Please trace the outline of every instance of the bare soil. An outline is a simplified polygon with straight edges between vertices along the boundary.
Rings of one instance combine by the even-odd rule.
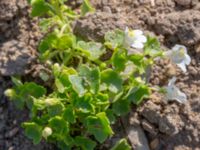
[[[162,44],[163,48],[170,48],[175,44],[185,44],[188,48],[189,54],[192,58],[192,61],[188,68],[188,72],[184,74],[175,66],[166,61],[158,61],[154,67],[150,81],[152,85],[158,85],[163,86],[167,84],[168,79],[175,75],[178,77],[177,86],[187,94],[188,100],[187,104],[179,104],[175,102],[166,103],[161,95],[154,93],[150,99],[137,108],[133,107],[132,111],[129,115],[120,118],[114,127],[116,134],[113,138],[109,139],[97,149],[106,150],[122,137],[127,137],[134,150],[142,150],[200,150],[200,54],[200,0],[91,0],[96,9],[95,14],[90,14],[76,22],[74,26],[74,30],[76,34],[89,40],[102,41],[104,33],[109,30],[117,28],[123,29],[127,26],[134,29],[142,29],[148,34],[154,35],[158,37]],[[28,14],[30,10],[27,6],[26,0],[1,0],[0,3],[0,149],[5,150],[55,150],[55,147],[44,142],[36,146],[24,136],[23,130],[19,124],[28,119],[28,112],[25,110],[21,111],[16,109],[11,102],[6,99],[3,94],[4,90],[13,85],[10,81],[10,76],[15,74],[20,75],[26,78],[28,73],[35,68],[39,67],[37,60],[37,44],[41,36],[37,24],[37,20],[30,18]],[[75,1],[69,1],[70,5],[74,8],[82,2],[77,0]]]

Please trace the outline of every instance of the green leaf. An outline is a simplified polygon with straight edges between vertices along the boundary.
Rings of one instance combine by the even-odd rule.
[[[50,117],[53,117],[57,115],[61,115],[63,111],[64,107],[64,105],[60,102],[58,102],[52,105],[48,106],[47,111],[48,109],[48,113]]]
[[[61,81],[60,78],[56,78],[55,80],[55,84],[58,90],[58,92],[63,93],[64,93],[64,92],[66,88]]]
[[[95,98],[95,105],[99,107],[97,108],[101,108],[101,111],[106,111],[110,105],[110,102],[108,94],[104,93],[98,93]]]
[[[14,99],[14,102],[17,106],[19,108],[23,108],[25,103],[26,103],[29,109],[31,109],[33,101],[32,102],[32,97],[37,98],[44,96],[46,93],[46,89],[42,86],[35,84],[37,83],[30,82],[28,83],[26,83],[15,88],[16,90],[16,94],[17,96],[15,101]]]
[[[130,55],[129,58],[135,65],[139,67],[140,65],[141,67],[142,60],[143,62],[144,56],[141,54],[132,54],[134,55]]]
[[[93,113],[94,111],[94,107],[92,103],[92,98],[90,94],[87,94],[82,97],[78,97],[74,98],[73,105],[82,112],[85,113]]]
[[[98,93],[100,84],[100,71],[98,67],[94,68],[95,69],[90,69],[89,67],[85,65],[81,65],[79,68],[79,72],[80,76],[82,76],[89,85],[90,87],[90,89],[93,94]]]
[[[48,7],[47,2],[44,1],[46,0],[31,0],[32,10],[31,15],[32,17],[41,16],[48,12],[49,10],[49,5]]]
[[[146,55],[155,56],[159,55],[160,54],[161,54],[160,44],[157,38],[153,37],[147,36],[147,41],[144,46],[144,51]]]
[[[81,8],[81,15],[83,16],[89,12],[94,12],[95,10],[90,3],[90,1],[88,0],[84,0],[82,5]]]
[[[42,86],[35,84],[37,83],[30,82],[29,83],[25,83],[23,86],[23,88],[20,94],[22,94],[24,96],[29,96],[27,95],[37,98],[41,97],[46,94],[46,89]]]
[[[83,84],[83,79],[77,75],[70,75],[69,78],[69,80],[71,84],[73,89],[80,97],[84,95],[86,93],[86,89],[85,91]]]
[[[46,107],[45,101],[42,97],[42,99],[39,99],[33,98],[33,109],[40,110],[44,110]]]
[[[77,73],[77,72],[74,68],[70,67],[63,67],[62,70],[62,74],[63,76],[72,75],[76,75]]]
[[[107,109],[106,112],[107,117],[108,117],[111,124],[114,124],[116,120],[116,116],[115,116],[113,111],[111,109]]]
[[[53,70],[54,70],[55,77],[56,76],[58,77],[55,80],[55,84],[58,90],[58,92],[63,93],[67,90],[70,89],[71,85],[70,80],[69,82],[69,77],[67,76],[72,75],[73,75],[77,74],[76,70],[75,70],[72,68],[62,68],[62,72],[61,73],[61,68],[57,68],[55,64],[54,66],[55,66]]]
[[[46,52],[49,50],[54,49],[61,50],[65,50],[69,48],[71,48],[75,46],[75,40],[76,42],[75,36],[74,36],[71,34],[65,34],[61,36],[54,32],[53,32],[51,33],[50,33],[41,41],[39,45],[39,49],[40,53],[44,54]]]
[[[60,75],[62,67],[61,69],[61,67],[58,63],[54,63],[56,64],[53,64],[52,69],[53,74],[56,78],[57,77]]]
[[[139,72],[141,74],[145,73],[145,68],[147,65],[145,61],[145,59],[143,55],[141,54],[134,54],[129,56],[130,61],[131,61],[136,65]]]
[[[59,148],[59,149],[64,150],[71,150],[72,148],[75,144],[74,137],[71,136],[69,131],[73,131],[71,130],[69,130],[69,126],[67,124],[67,129],[66,127],[66,123],[62,122],[65,124],[65,126],[61,127],[63,126],[58,126],[62,128],[63,128],[63,132],[61,133],[53,132],[53,135],[51,137],[53,136],[56,143]]]
[[[100,84],[100,71],[98,67],[97,67],[93,69],[92,69],[90,73],[90,78],[89,76],[90,80],[89,78],[91,87],[91,92],[95,94],[96,93],[98,93]]]
[[[74,108],[73,110],[73,106],[69,105],[65,108],[64,112],[63,117],[67,122],[72,123],[72,124],[76,122],[75,113]]]
[[[31,4],[31,1],[33,0],[27,0],[28,4]]]
[[[59,135],[59,136],[67,134],[69,131],[69,126],[67,122],[62,118],[59,116],[58,116],[51,118],[49,121],[49,125],[52,129],[53,130],[53,134]]]
[[[144,85],[140,85],[140,86],[132,88],[128,93],[127,99],[137,105],[141,103],[143,99],[144,98],[148,97],[150,94],[150,90],[148,86]]]
[[[110,49],[114,49],[123,45],[124,41],[124,32],[120,30],[116,29],[118,30],[111,31],[106,33],[104,38],[105,40],[105,45],[109,47]]]
[[[48,32],[51,31],[52,27],[56,27],[54,26],[56,25],[60,22],[60,18],[59,17],[55,15],[56,16],[53,16],[49,18],[45,17],[46,18],[41,18],[39,21],[39,26],[42,32],[46,33],[50,33]]]
[[[81,147],[82,150],[94,150],[94,149],[96,146],[96,142],[93,141],[87,138],[79,136],[78,135],[75,139],[75,141],[76,145]]]
[[[69,17],[71,19],[77,19],[79,17],[76,11],[72,10],[70,7],[66,7],[66,4],[65,6],[64,4],[65,7],[62,7],[64,8],[63,11],[67,17]]]
[[[123,71],[125,69],[127,60],[126,55],[126,53],[125,52],[121,50],[116,50],[118,51],[115,51],[112,57],[113,64],[116,70],[121,71]]]
[[[105,83],[110,91],[114,93],[117,93],[121,91],[122,89],[123,80],[122,79],[117,72],[116,72],[111,69],[108,69],[101,72],[101,79],[102,83]]]
[[[116,145],[110,150],[131,150],[131,148],[129,144],[128,144],[126,139],[121,139],[121,140],[116,143]]]
[[[104,112],[100,112],[102,113],[99,113],[95,116],[91,116],[87,117],[86,122],[86,127],[88,128],[88,132],[95,136],[96,139],[101,143],[103,143],[106,139],[107,138],[113,134],[113,132],[110,126],[110,124],[109,120]]]
[[[69,133],[66,134],[66,132],[63,136],[62,140],[64,140],[65,144],[69,146],[70,147],[72,147],[74,144],[74,137],[73,139]]]
[[[113,102],[112,108],[113,112],[118,116],[122,116],[127,114],[130,110],[130,100],[129,102],[126,98],[125,100],[123,99],[119,99],[119,100],[114,103]]]
[[[57,43],[57,37],[56,33],[50,33],[46,35],[45,38],[43,38],[39,44],[39,48],[38,48],[40,53],[42,53],[42,54],[46,52],[48,50],[53,49],[51,48],[56,47]]]
[[[96,116],[100,119],[101,123],[103,126],[103,131],[109,135],[112,135],[113,133],[112,129],[110,125],[109,119],[107,117],[105,112],[100,112],[102,113],[98,113]]]
[[[71,147],[73,146],[70,146],[64,142],[63,141],[59,141],[58,140],[57,145],[60,150],[71,150]]]
[[[25,128],[25,135],[32,140],[33,140],[34,145],[35,144],[39,144],[42,138],[42,127],[37,124],[33,122],[26,122],[28,123],[23,123],[23,128]]]
[[[62,4],[63,4],[69,0],[57,0]]]
[[[44,18],[40,20],[39,25],[42,31],[43,32],[47,32],[48,30],[55,22],[54,23],[52,18]]]
[[[16,85],[14,86],[20,86],[24,84],[18,79],[14,77],[11,77],[12,82]]]
[[[100,58],[99,57],[105,52],[105,49],[101,43],[93,42],[89,42],[79,41],[77,44],[77,49],[83,52],[88,58],[88,59],[92,60],[96,60]]]
[[[68,49],[69,48],[73,48],[75,44],[75,36],[71,34],[65,34],[63,35],[58,37],[58,39],[57,44],[55,48],[62,50]]]

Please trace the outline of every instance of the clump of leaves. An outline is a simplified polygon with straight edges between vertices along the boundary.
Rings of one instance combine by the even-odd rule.
[[[158,40],[153,37],[147,37],[147,40],[138,30],[139,36],[143,38],[144,50],[138,50],[127,46],[124,43],[130,43],[130,37],[128,42],[126,42],[127,38],[126,32],[118,29],[105,34],[105,39],[104,43],[99,43],[92,41],[87,42],[74,35],[71,26],[72,22],[81,15],[85,15],[89,11],[94,11],[88,0],[84,0],[80,15],[73,11],[63,3],[67,0],[28,0],[32,7],[31,17],[39,16],[41,18],[40,22],[41,28],[46,34],[39,44],[40,59],[43,61],[51,61],[53,65],[51,66],[54,79],[54,84],[52,88],[53,93],[47,94],[45,87],[31,82],[21,83],[20,79],[12,78],[15,85],[12,89],[7,90],[5,94],[21,108],[27,107],[30,111],[30,121],[23,123],[27,137],[33,140],[34,144],[38,144],[43,138],[50,142],[56,143],[61,150],[69,150],[76,147],[85,150],[93,150],[97,144],[102,143],[114,134],[111,124],[115,123],[116,117],[126,115],[130,110],[131,104],[138,105],[151,94],[151,87],[148,85],[146,73],[148,68],[153,65],[155,58],[162,56],[162,52]],[[124,138],[114,146],[111,150],[131,149]],[[111,52],[110,58],[105,59],[101,57],[109,52]],[[142,43],[138,43],[139,39],[133,44],[140,47]],[[130,33],[131,37],[135,33]]]

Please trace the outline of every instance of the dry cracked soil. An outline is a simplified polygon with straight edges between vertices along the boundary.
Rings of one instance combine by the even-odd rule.
[[[150,99],[137,108],[134,106],[128,116],[120,118],[114,127],[116,135],[98,147],[99,150],[107,150],[119,139],[126,136],[134,150],[200,150],[200,55],[200,0],[91,0],[96,9],[95,14],[89,14],[75,22],[74,27],[74,32],[78,35],[89,40],[102,41],[104,33],[109,30],[117,28],[123,29],[127,26],[134,29],[140,29],[144,30],[146,34],[150,34],[158,37],[162,44],[163,48],[170,48],[175,44],[182,44],[188,47],[189,54],[192,58],[192,62],[188,67],[188,71],[185,75],[176,67],[167,61],[158,61],[154,68],[149,82],[153,85],[166,85],[168,79],[175,75],[178,77],[177,86],[187,94],[188,100],[186,104],[181,104],[174,102],[166,103],[163,97],[157,93],[153,93]],[[28,119],[28,112],[25,110],[18,110],[14,107],[13,103],[6,99],[2,92],[11,85],[10,76],[15,75],[20,75],[27,79],[30,74],[43,67],[38,64],[36,51],[38,40],[42,37],[37,26],[37,19],[30,18],[28,14],[30,10],[25,0],[1,0],[0,3],[0,150],[56,150],[55,146],[43,142],[36,146],[24,136],[23,130],[20,125],[23,121]],[[69,0],[69,4],[74,8],[80,4],[82,0]]]

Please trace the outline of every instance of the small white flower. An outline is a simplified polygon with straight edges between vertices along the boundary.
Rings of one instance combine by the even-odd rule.
[[[45,127],[42,132],[42,136],[46,139],[48,139],[46,138],[52,134],[52,129],[49,127]]]
[[[191,61],[191,59],[189,55],[187,53],[187,48],[185,46],[176,44],[172,49],[171,51],[168,51],[164,53],[165,56],[169,58],[172,62],[178,65],[178,67],[180,67],[183,72],[184,72],[188,71],[186,69],[186,65],[189,65]]]
[[[140,30],[129,30],[129,29],[127,26],[125,30],[125,35],[124,46],[127,47],[131,47],[141,49],[144,47],[144,44],[147,40],[148,39],[144,36],[142,31]]]
[[[187,97],[186,97],[185,93],[181,92],[175,85],[176,77],[173,77],[169,82],[167,87],[165,87],[166,92],[166,96],[167,100],[175,100],[181,103],[183,103],[187,101]]]

